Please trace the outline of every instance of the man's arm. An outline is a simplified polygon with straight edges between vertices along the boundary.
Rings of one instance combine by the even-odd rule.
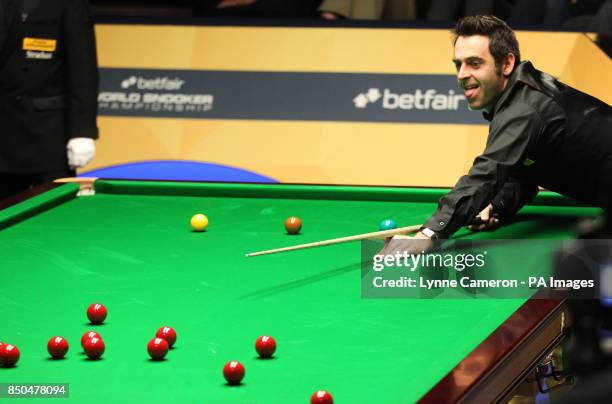
[[[527,180],[523,180],[516,178],[510,178],[496,195],[493,199],[492,204],[494,213],[501,218],[505,218],[510,217],[517,213],[524,205],[532,201],[538,192],[538,185]]]
[[[498,193],[490,204],[485,207],[475,218],[474,222],[468,227],[474,231],[491,229],[497,227],[500,223],[500,219],[502,220],[512,216],[523,206],[534,198],[538,191],[538,186],[534,183],[532,183],[527,180],[522,180],[515,178],[510,178]]]
[[[438,209],[424,225],[424,229],[413,237],[403,236],[395,236],[386,242],[379,255],[393,254],[397,252],[420,253],[429,250],[433,245],[433,238],[448,238],[459,228],[470,223],[473,219],[497,194],[500,198],[497,202],[503,202],[508,212],[527,201],[533,188],[527,186],[523,188],[514,181],[509,181],[511,173],[522,163],[537,141],[543,129],[543,123],[535,110],[528,105],[515,103],[497,115],[492,122],[486,148],[482,155],[476,158],[468,174],[460,179],[452,191],[440,199]],[[511,195],[513,191],[518,191],[520,195]],[[431,229],[434,235],[429,235]]]
[[[95,37],[89,6],[87,0],[72,0],[67,3],[62,23],[63,36],[67,74],[68,135],[67,152],[69,166],[74,169],[84,166],[92,160],[95,154],[95,148],[94,139],[98,139],[98,130],[96,122],[97,112],[98,80],[98,72]]]
[[[512,172],[522,165],[524,160],[532,149],[543,129],[543,124],[537,112],[527,104],[517,103],[511,105],[496,115],[492,122],[486,148],[482,155],[478,156],[468,174],[460,178],[453,190],[440,199],[437,211],[423,226],[434,231],[442,238],[448,238],[461,227],[470,223],[473,219],[490,201],[511,205],[502,208],[511,210],[521,206],[521,201],[526,201],[530,194],[527,190],[519,196],[509,197],[510,193],[519,189],[509,183],[508,188],[504,190],[504,186],[508,181]],[[500,193],[500,199],[495,201],[494,197]]]
[[[67,4],[62,23],[64,47],[66,56],[67,75],[68,129],[68,138],[88,138],[95,139],[99,136],[96,123],[98,87],[98,73],[95,38],[88,2],[84,0],[69,0]]]
[[[5,16],[4,7],[4,2],[0,0],[0,52],[2,51],[3,45],[6,38]]]

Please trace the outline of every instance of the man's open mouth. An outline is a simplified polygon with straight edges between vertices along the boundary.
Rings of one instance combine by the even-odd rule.
[[[464,88],[464,93],[466,98],[469,99],[474,98],[477,94],[479,90],[479,85],[477,84],[471,84],[469,85],[465,85]]]

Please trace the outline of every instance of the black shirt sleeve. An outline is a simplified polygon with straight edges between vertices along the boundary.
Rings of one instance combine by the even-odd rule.
[[[98,88],[98,73],[95,38],[94,30],[88,2],[84,0],[72,0],[67,2],[62,23],[62,37],[65,47],[67,74],[67,92],[68,104],[69,138],[81,137],[98,138],[98,131],[96,123]]]
[[[0,54],[2,51],[3,45],[6,38],[6,22],[4,8],[4,2],[0,1]]]
[[[470,223],[473,219],[485,206],[493,201],[494,196],[498,194],[510,176],[513,170],[522,165],[525,158],[534,145],[543,129],[543,123],[537,112],[529,105],[516,101],[501,111],[497,112],[491,124],[485,152],[476,158],[468,174],[460,178],[453,190],[439,200],[437,212],[423,225],[435,231],[443,238],[449,237],[461,227]]]
[[[518,212],[523,206],[531,201],[537,194],[539,189],[537,184],[526,179],[513,177],[508,179],[499,192],[495,196],[492,201],[493,211],[498,217],[503,218],[512,216]]]

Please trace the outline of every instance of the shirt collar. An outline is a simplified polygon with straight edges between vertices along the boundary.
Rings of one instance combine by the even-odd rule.
[[[505,88],[496,102],[490,112],[483,111],[483,117],[488,121],[492,121],[496,112],[505,102],[508,99],[509,95],[512,91],[512,89],[517,82],[524,82],[529,84],[528,78],[530,75],[530,71],[535,69],[534,68],[530,61],[524,61],[519,64],[514,70],[511,75]]]

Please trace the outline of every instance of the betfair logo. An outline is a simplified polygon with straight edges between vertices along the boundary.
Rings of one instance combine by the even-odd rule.
[[[382,98],[382,108],[388,110],[394,110],[398,109],[407,110],[415,109],[420,110],[458,110],[460,101],[465,101],[465,97],[450,90],[446,94],[442,93],[438,93],[435,89],[428,89],[424,91],[418,89],[413,93],[395,93],[387,88],[381,93],[380,89],[376,88],[370,88],[367,92],[361,93],[354,98],[353,102],[356,108],[363,109],[369,105],[375,103]]]
[[[369,103],[375,103],[381,96],[380,90],[377,88],[371,88],[365,93],[361,93],[353,99],[356,108],[364,109]]]
[[[126,79],[121,82],[121,86],[123,89],[127,89],[131,87],[137,83],[137,78],[134,76],[132,76],[127,79]]]
[[[138,76],[132,76],[120,82],[123,89],[128,89],[134,86],[140,90],[162,90],[171,91],[180,90],[186,82],[178,78],[161,77],[151,78],[146,78]]]

